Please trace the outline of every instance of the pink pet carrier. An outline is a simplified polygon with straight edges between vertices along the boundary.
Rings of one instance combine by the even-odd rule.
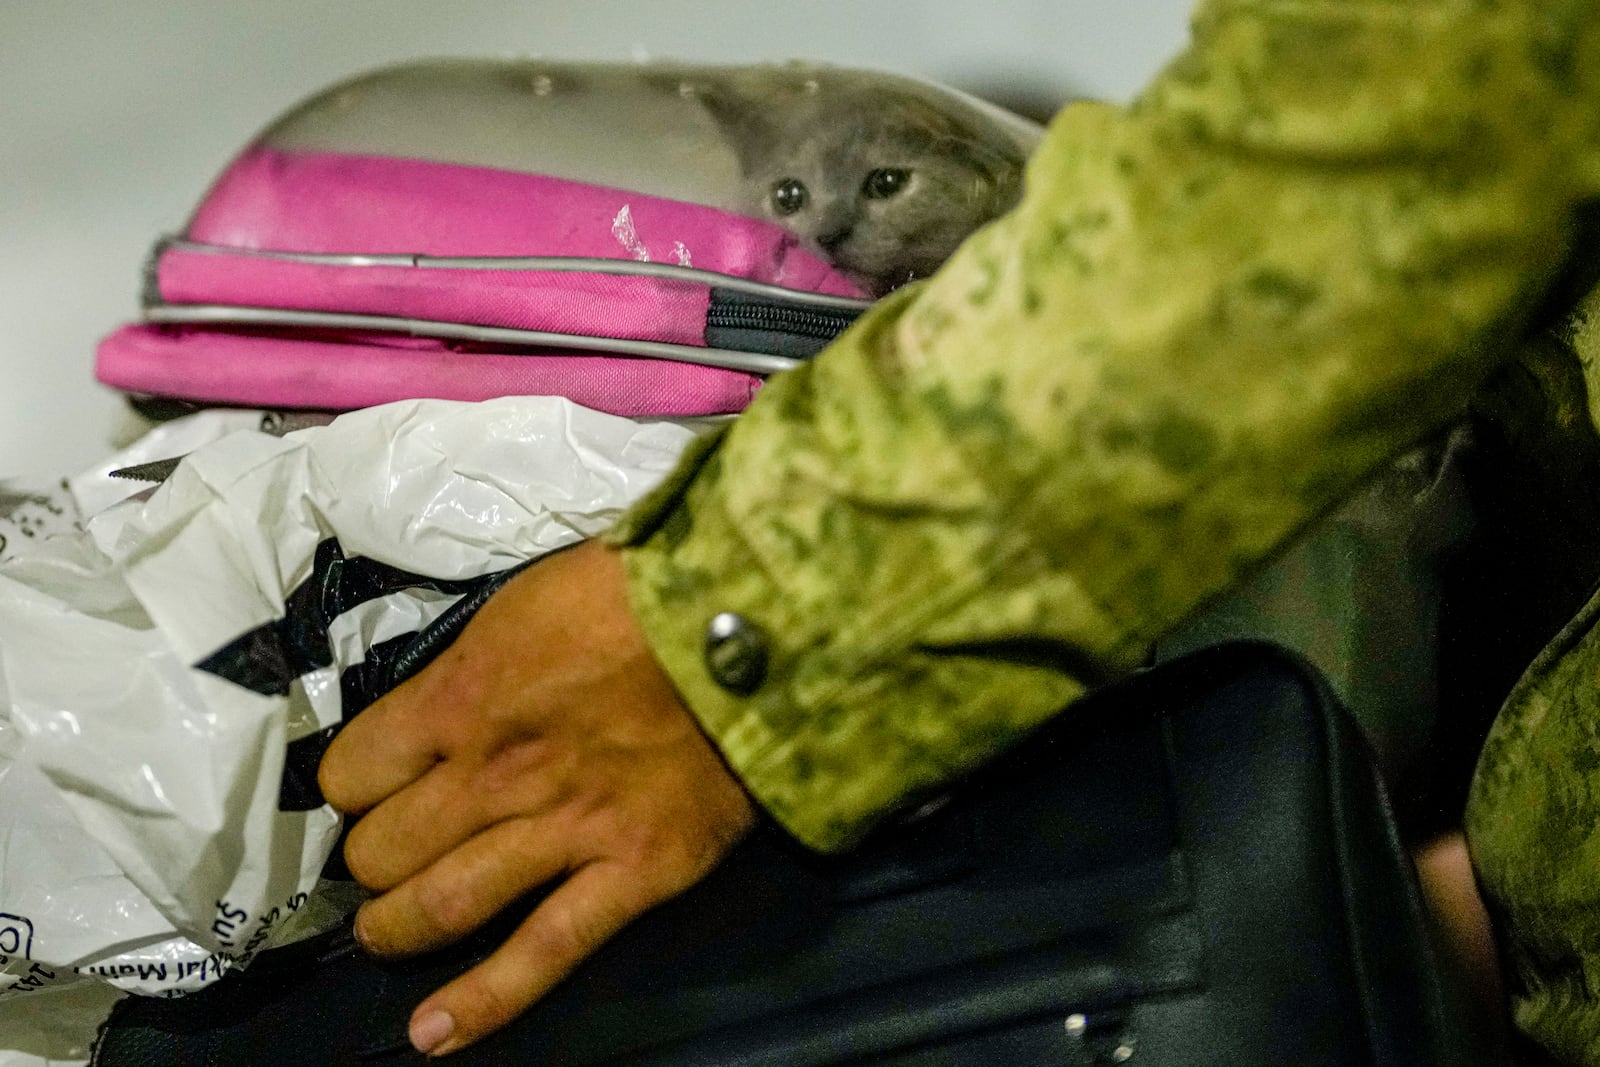
[[[962,95],[906,79],[816,67],[716,68],[455,61],[412,64],[364,76],[320,94],[275,123],[226,168],[181,234],[158,242],[148,267],[143,320],[106,338],[98,353],[98,379],[129,394],[207,404],[337,411],[419,396],[474,400],[503,395],[556,395],[621,415],[699,415],[740,411],[764,377],[813,354],[849,325],[879,292],[926,269],[930,249],[939,253],[1015,200],[1023,157],[1037,132],[1032,126]],[[892,238],[896,209],[918,226],[903,242],[923,257],[910,267],[874,250],[876,276],[852,264],[849,248]]]

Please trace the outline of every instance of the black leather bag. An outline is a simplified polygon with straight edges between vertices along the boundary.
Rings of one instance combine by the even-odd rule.
[[[920,817],[886,831],[844,859],[815,858],[772,830],[759,831],[704,883],[632,925],[515,1025],[447,1061],[460,1064],[838,1065],[1068,1067],[1127,1063],[1152,1067],[1363,1065],[1422,1067],[1473,1062],[1438,971],[1412,874],[1362,742],[1319,678],[1298,660],[1267,646],[1248,644],[1211,650],[1153,670],[1077,705]],[[404,1040],[408,1015],[426,994],[485,954],[506,932],[502,925],[445,954],[391,966],[366,959],[343,932],[266,954],[248,970],[183,1000],[124,1000],[101,1037],[92,1063],[103,1067],[185,1064],[395,1064],[423,1062]]]

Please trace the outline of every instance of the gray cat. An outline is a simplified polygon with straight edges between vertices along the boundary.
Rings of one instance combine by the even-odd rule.
[[[735,151],[746,183],[742,211],[777,222],[808,241],[874,296],[935,271],[969,234],[1013,206],[1020,197],[1024,159],[1036,131],[1022,120],[954,98],[939,99],[912,81],[793,66],[772,68],[714,80],[697,79],[678,84],[678,91],[698,98]]]

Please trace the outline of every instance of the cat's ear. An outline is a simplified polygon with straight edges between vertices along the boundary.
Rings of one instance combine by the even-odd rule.
[[[881,94],[874,103],[886,120],[900,135],[920,145],[925,152],[943,154],[982,166],[1003,161],[1020,163],[1023,157],[1021,150],[977,119],[910,93]]]
[[[717,126],[737,157],[743,172],[748,175],[759,171],[763,162],[784,149],[791,108],[799,97],[775,87],[748,87],[726,82],[706,82],[693,85],[690,91]]]
[[[742,170],[747,174],[758,168],[759,163],[782,144],[780,102],[776,98],[785,95],[782,90],[749,77],[735,78],[725,73],[688,68],[651,70],[640,74],[644,83],[659,92],[695,101],[717,128],[718,132],[734,151]]]
[[[879,105],[890,118],[895,129],[917,146],[922,155],[954,160],[982,175],[985,187],[991,191],[995,215],[1008,210],[1019,196],[1026,155],[1019,145],[975,119],[968,118],[912,94],[898,94],[880,101]]]
[[[972,132],[969,126],[959,120],[947,110],[911,93],[894,92],[880,95],[876,103],[880,113],[890,118],[895,127],[904,133],[922,138],[931,144],[945,144],[971,139]]]

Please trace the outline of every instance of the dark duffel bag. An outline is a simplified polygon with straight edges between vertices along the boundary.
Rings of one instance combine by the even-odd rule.
[[[1419,1067],[1473,1062],[1441,980],[1415,883],[1362,740],[1321,681],[1302,662],[1268,646],[1244,644],[1210,650],[1155,669],[1079,703],[938,803],[843,858],[817,858],[768,828],[757,832],[702,884],[633,924],[511,1027],[448,1059],[459,1064],[835,1065],[1067,1067],[1128,1063],[1153,1067],[1364,1065]],[[92,1062],[100,1067],[421,1063],[405,1040],[407,1017],[425,995],[484,955],[507,931],[503,923],[449,952],[394,965],[366,959],[345,931],[267,953],[247,970],[183,1000],[124,1000],[103,1033]]]

